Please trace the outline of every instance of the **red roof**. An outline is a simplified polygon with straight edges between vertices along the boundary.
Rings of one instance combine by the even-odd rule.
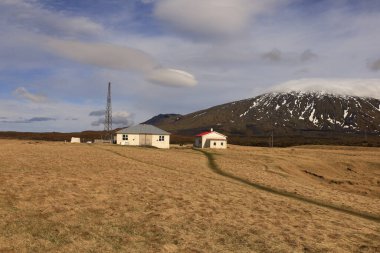
[[[205,131],[207,132],[203,132],[201,133],[196,135],[196,137],[201,137],[208,134],[213,133],[215,133],[221,136],[226,137],[228,137],[224,135],[214,131]]]
[[[209,131],[205,131],[207,132],[203,132],[201,133],[196,135],[196,137],[200,137],[206,135],[213,132]]]

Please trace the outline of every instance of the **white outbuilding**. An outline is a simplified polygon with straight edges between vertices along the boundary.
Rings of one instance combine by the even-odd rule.
[[[227,136],[224,135],[215,131],[211,128],[211,130],[206,132],[203,132],[197,135],[196,136],[195,140],[194,147],[201,148],[210,148],[223,149],[227,148]]]
[[[153,146],[159,148],[170,148],[170,133],[163,130],[152,125],[142,124],[122,129],[116,132],[116,143],[120,145],[141,146]]]
[[[81,142],[80,138],[76,137],[71,137],[71,143],[81,143]]]

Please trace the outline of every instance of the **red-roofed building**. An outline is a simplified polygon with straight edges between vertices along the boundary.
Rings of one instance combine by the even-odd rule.
[[[195,140],[194,147],[201,148],[214,148],[223,149],[227,148],[227,136],[224,135],[220,133],[216,132],[211,129],[211,131],[208,131],[197,134]]]

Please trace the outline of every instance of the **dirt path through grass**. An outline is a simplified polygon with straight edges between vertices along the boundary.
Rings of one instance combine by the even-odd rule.
[[[206,178],[212,180],[226,182],[235,184],[239,184],[240,183],[236,182],[230,180],[224,179],[220,179],[216,177],[209,177],[204,175],[202,176],[195,172],[191,172],[180,170],[167,166],[159,165],[152,162],[148,162],[145,160],[137,159],[133,157],[129,156],[127,156],[114,150],[98,146],[92,145],[90,146],[104,151],[105,151],[109,152],[115,155],[120,156],[127,159],[133,160],[133,161],[148,165],[150,166],[157,167],[174,172],[175,173],[187,174],[195,177],[199,177]]]
[[[362,218],[380,223],[380,216],[373,215],[368,213],[362,212],[346,207],[336,205],[309,198],[289,192],[273,188],[263,185],[252,182],[243,178],[238,177],[230,173],[221,170],[216,162],[213,154],[204,150],[193,149],[202,153],[206,156],[208,160],[209,168],[214,172],[222,176],[232,179],[236,181],[263,191],[300,201],[322,207],[330,209],[344,213]]]

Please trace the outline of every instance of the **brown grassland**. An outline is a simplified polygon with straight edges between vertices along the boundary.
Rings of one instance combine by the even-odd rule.
[[[380,252],[380,148],[309,146],[286,148],[266,148],[231,146],[226,150],[207,150],[206,153],[186,147],[174,146],[169,150],[101,144],[75,144],[52,142],[16,140],[0,140],[0,252]]]

